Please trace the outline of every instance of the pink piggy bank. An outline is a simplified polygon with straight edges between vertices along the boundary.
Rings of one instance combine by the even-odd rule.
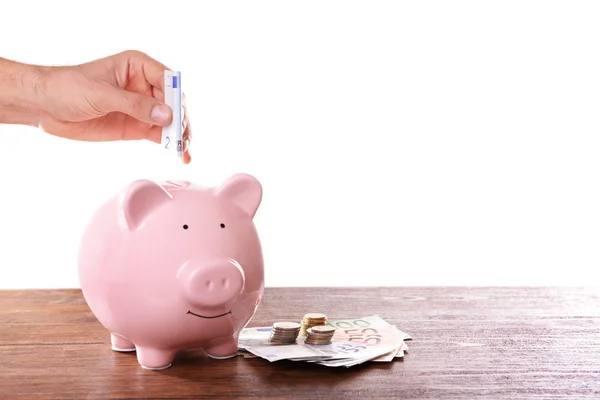
[[[264,287],[264,270],[262,249],[253,220],[262,198],[262,186],[253,176],[238,173],[218,187],[205,187],[187,182],[155,182],[148,180],[135,180],[118,195],[108,200],[93,216],[83,234],[78,256],[78,265],[81,288],[86,301],[96,318],[110,333],[112,349],[116,351],[136,351],[137,359],[143,368],[155,370],[169,368],[178,351],[203,348],[210,357],[220,359],[237,355],[239,334],[253,316],[262,298]]]

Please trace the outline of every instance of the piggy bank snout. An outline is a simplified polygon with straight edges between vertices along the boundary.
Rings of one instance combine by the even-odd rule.
[[[183,267],[185,270],[181,276],[185,297],[193,304],[205,307],[214,307],[223,305],[233,300],[242,292],[245,282],[244,272],[237,262],[230,260],[214,260],[214,261],[199,263],[189,263]]]

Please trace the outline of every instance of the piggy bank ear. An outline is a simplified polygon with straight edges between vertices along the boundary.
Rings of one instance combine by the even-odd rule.
[[[170,194],[162,187],[153,181],[147,180],[136,180],[129,185],[121,194],[119,198],[119,208],[121,223],[128,229],[132,231],[139,229],[150,214],[160,206],[172,198]]]
[[[246,214],[253,218],[262,200],[262,187],[258,180],[252,176],[247,174],[236,174],[230,178],[216,190],[216,196],[232,202],[242,209]]]

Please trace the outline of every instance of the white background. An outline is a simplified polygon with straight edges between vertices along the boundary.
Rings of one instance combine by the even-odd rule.
[[[78,287],[76,255],[79,237],[91,214],[105,199],[136,178],[185,179],[213,186],[235,172],[253,173],[264,185],[264,200],[255,219],[263,243],[267,286],[446,285],[591,285],[599,264],[600,216],[600,3],[591,1],[307,1],[122,1],[82,2],[21,0],[1,3],[0,57],[47,65],[81,63],[129,49],[141,50],[180,72],[194,130],[193,163],[187,166],[160,157],[158,145],[147,143],[78,143],[56,138],[31,128],[0,125],[0,172],[2,179],[0,218],[0,288],[39,288]]]

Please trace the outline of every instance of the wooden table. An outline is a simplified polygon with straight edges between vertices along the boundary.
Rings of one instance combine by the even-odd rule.
[[[236,358],[215,361],[197,353],[185,353],[178,357],[171,368],[163,371],[147,371],[139,367],[134,354],[111,352],[108,334],[92,315],[78,290],[39,291],[0,291],[0,399],[164,399],[168,398],[211,399],[456,399],[600,399],[600,289],[578,288],[441,288],[309,288],[267,288],[264,300],[249,326],[269,325],[276,320],[300,319],[305,312],[324,312],[331,318],[356,317],[377,314],[413,336],[409,351],[404,360],[387,363],[369,363],[350,368],[331,368],[299,362]]]

